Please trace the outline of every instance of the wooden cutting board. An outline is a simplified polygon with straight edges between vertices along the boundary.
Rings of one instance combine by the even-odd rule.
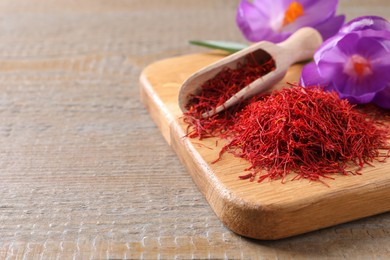
[[[249,164],[245,161],[226,154],[215,164],[210,163],[216,159],[223,144],[223,140],[209,139],[201,141],[184,137],[186,132],[186,126],[180,119],[182,113],[179,108],[177,99],[180,86],[189,75],[201,68],[223,57],[223,53],[213,52],[171,58],[154,63],[145,68],[140,77],[141,98],[165,139],[185,165],[196,184],[222,222],[233,231],[247,237],[270,240],[283,238],[319,229],[388,211],[390,210],[390,163],[375,163],[375,167],[365,167],[362,175],[336,176],[336,180],[327,180],[329,187],[319,182],[309,182],[308,180],[288,181],[284,183],[280,181],[250,182],[246,180],[239,180],[238,177]],[[286,77],[278,86],[283,86],[283,82],[293,82],[298,80],[301,69],[299,65],[291,68]]]

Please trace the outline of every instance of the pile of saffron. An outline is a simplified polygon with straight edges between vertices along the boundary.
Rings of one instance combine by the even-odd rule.
[[[389,128],[386,123],[377,121],[358,110],[346,100],[341,100],[335,92],[326,92],[317,87],[305,88],[297,86],[277,91],[259,101],[248,104],[237,116],[229,131],[229,143],[221,149],[221,154],[228,151],[239,157],[246,159],[251,163],[250,173],[239,178],[254,180],[259,172],[264,173],[256,179],[260,182],[267,178],[284,180],[289,173],[296,173],[294,180],[303,178],[311,180],[321,181],[321,177],[334,179],[329,175],[337,173],[347,175],[348,173],[359,174],[364,165],[370,164],[375,160],[384,159],[389,156],[388,138]]]
[[[225,132],[232,122],[234,115],[249,101],[243,100],[240,104],[208,118],[202,118],[202,113],[212,110],[221,105],[240,90],[255,80],[261,77],[275,69],[275,61],[270,57],[265,56],[263,60],[258,60],[255,56],[249,55],[234,69],[226,67],[214,77],[204,83],[201,87],[201,91],[195,95],[192,95],[186,107],[188,111],[184,113],[183,120],[192,128],[187,135],[191,138],[197,138],[201,139],[219,135]]]
[[[204,138],[212,136],[218,136],[227,139],[227,144],[221,149],[218,162],[226,151],[250,162],[251,167],[244,169],[250,173],[238,177],[245,179],[261,182],[267,179],[273,180],[278,179],[285,180],[290,173],[296,174],[292,179],[307,179],[313,181],[322,181],[322,177],[333,179],[332,174],[358,174],[366,164],[371,165],[373,161],[385,160],[389,155],[389,127],[388,120],[381,120],[361,111],[352,105],[346,100],[341,100],[335,92],[326,92],[320,87],[308,87],[292,86],[270,94],[253,98],[225,112],[208,119],[202,119],[199,114],[190,111],[183,119],[189,124],[190,137]],[[201,99],[200,104],[207,110],[213,107],[207,107],[206,101]]]

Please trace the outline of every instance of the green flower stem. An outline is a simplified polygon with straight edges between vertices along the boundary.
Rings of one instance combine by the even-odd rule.
[[[210,40],[202,41],[192,40],[194,41],[189,41],[190,44],[204,47],[213,49],[217,49],[226,51],[230,53],[233,53],[241,50],[247,47],[248,47],[248,45],[240,43],[235,42],[221,41],[214,41]]]

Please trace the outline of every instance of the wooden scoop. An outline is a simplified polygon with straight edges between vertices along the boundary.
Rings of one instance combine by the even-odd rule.
[[[224,58],[196,72],[187,79],[183,84],[179,93],[179,103],[180,109],[184,112],[188,110],[185,107],[191,98],[191,95],[201,92],[201,85],[218,74],[222,69],[228,67],[232,69],[236,68],[238,63],[243,62],[248,55],[250,55],[259,61],[265,61],[271,58],[274,60],[276,68],[272,71],[254,81],[242,89],[223,104],[215,109],[202,114],[203,117],[211,116],[224,110],[242,100],[269,89],[282,79],[291,65],[295,63],[307,60],[312,58],[315,51],[322,43],[322,36],[314,29],[307,27],[297,31],[283,42],[276,44],[265,41],[259,42],[231,55]]]

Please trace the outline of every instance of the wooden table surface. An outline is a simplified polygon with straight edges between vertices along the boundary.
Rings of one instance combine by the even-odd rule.
[[[244,41],[234,22],[237,1],[215,0],[131,0],[127,1],[83,0],[22,0],[2,0],[0,4],[0,253],[0,259],[69,259],[109,258],[178,259],[203,258],[247,259],[334,258],[390,258],[390,213],[384,214],[294,237],[277,241],[255,241],[238,236],[223,226],[192,181],[187,171],[167,144],[139,99],[138,78],[143,68],[152,62],[169,57],[205,51],[187,44],[189,39],[208,39]],[[390,18],[390,5],[387,0],[341,0],[339,11],[347,14],[348,20],[357,16],[369,14]]]

